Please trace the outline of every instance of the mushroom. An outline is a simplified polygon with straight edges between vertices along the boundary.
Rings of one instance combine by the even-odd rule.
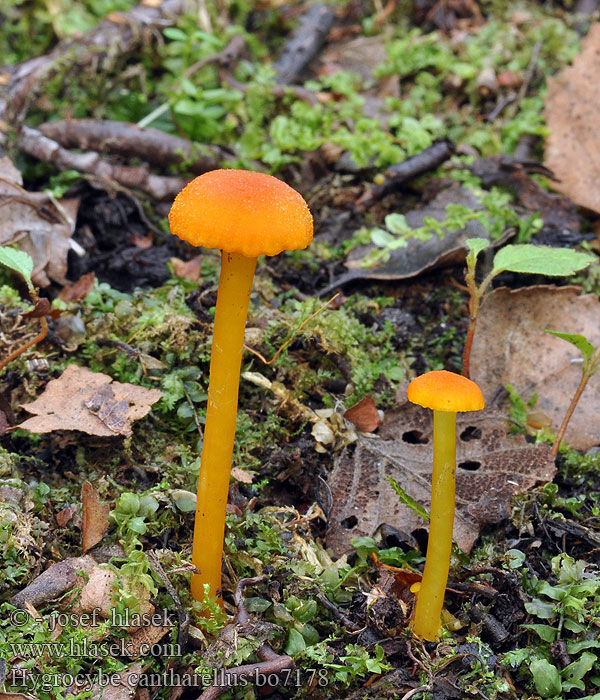
[[[207,172],[190,182],[176,197],[169,214],[169,222],[172,233],[195,246],[215,247],[222,250],[222,262],[214,325],[207,407],[195,519],[192,561],[200,573],[192,575],[191,592],[196,600],[204,600],[206,583],[210,596],[220,595],[222,557],[226,510],[236,423],[240,372],[246,319],[257,258],[261,254],[276,255],[283,251],[304,248],[311,243],[313,232],[312,216],[302,196],[285,183],[270,175],[242,170],[224,169]]]
[[[480,389],[473,381],[455,373],[442,370],[427,373],[416,378],[408,386],[408,400],[433,411],[433,430],[434,448],[429,536],[424,574],[418,594],[413,629],[415,635],[426,640],[433,641],[439,638],[441,613],[450,564],[455,503],[456,459],[456,412],[475,411],[484,409],[484,400]]]

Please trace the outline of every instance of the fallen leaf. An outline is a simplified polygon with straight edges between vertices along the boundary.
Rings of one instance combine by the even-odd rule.
[[[365,397],[350,408],[343,414],[346,419],[355,425],[358,430],[362,432],[372,432],[380,426],[382,421],[373,399],[370,397]]]
[[[132,434],[131,423],[143,418],[151,410],[151,406],[161,398],[162,394],[158,389],[148,389],[132,384],[113,381],[107,374],[95,373],[88,369],[70,364],[60,377],[49,382],[43,394],[31,403],[21,406],[36,416],[23,422],[18,426],[34,433],[44,433],[56,430],[78,430],[91,435],[106,436],[123,435],[127,436]]]
[[[111,509],[109,504],[100,502],[99,496],[97,491],[89,481],[85,481],[82,485],[81,495],[82,501],[82,549],[84,554],[102,540],[108,529],[109,525],[108,517]]]
[[[188,261],[184,261],[174,257],[170,259],[175,276],[182,278],[187,278],[195,281],[199,280],[203,255],[197,255]]]
[[[101,565],[95,567],[89,572],[87,581],[80,594],[77,609],[79,612],[89,613],[97,610],[99,615],[108,620],[111,610],[114,606],[114,602],[113,598],[114,590],[113,584],[116,578],[116,572]]]
[[[125,647],[127,656],[133,660],[138,658],[142,653],[142,645],[147,645],[146,649],[150,648],[161,639],[172,629],[172,625],[167,623],[156,624],[153,620],[151,624],[145,625],[140,628],[128,638],[127,643]],[[156,611],[152,616],[165,618],[164,611]]]
[[[545,163],[561,181],[553,187],[580,205],[600,213],[600,136],[600,92],[596,89],[600,67],[600,22],[592,24],[587,36],[583,39],[581,52],[574,60],[572,65],[565,68],[554,78],[548,78],[548,94],[546,100],[545,117],[551,132],[546,142]]]
[[[250,484],[253,482],[252,475],[246,471],[242,469],[234,466],[231,470],[231,476],[237,481],[241,483]]]
[[[397,280],[411,278],[431,269],[457,263],[463,262],[466,256],[466,247],[463,242],[469,238],[489,238],[489,234],[478,220],[467,221],[465,228],[452,231],[445,230],[445,235],[441,237],[433,233],[427,241],[409,237],[406,246],[390,251],[389,258],[370,267],[362,267],[363,261],[368,254],[377,248],[373,245],[359,246],[351,251],[345,264],[349,271],[319,292],[320,295],[326,294],[343,284],[359,279]],[[446,208],[448,204],[459,204],[474,210],[481,209],[480,201],[472,192],[454,184],[440,193],[425,207],[410,211],[405,214],[406,221],[412,229],[423,225],[425,217],[430,217],[442,222],[447,219]],[[496,241],[491,245],[498,245],[506,240]]]
[[[115,582],[118,575],[106,565],[97,565],[88,572],[88,579],[81,591],[78,603],[72,610],[78,613],[90,613],[97,609],[99,615],[106,619],[114,618],[117,625],[132,632],[137,631],[141,626],[128,626],[128,621],[134,621],[134,617],[119,617],[119,612],[112,613],[115,606]],[[150,601],[150,593],[147,588],[138,584],[135,590],[136,598],[138,606],[136,612],[141,616],[145,615],[150,616],[154,614],[156,608]],[[124,621],[122,625],[118,624],[120,620]]]
[[[81,277],[76,282],[67,284],[61,291],[58,298],[65,302],[74,302],[83,300],[95,285],[95,272],[88,272]]]
[[[75,222],[79,199],[63,199],[57,204],[44,193],[24,190],[21,174],[6,156],[0,159],[0,201],[2,205],[2,216],[0,220],[0,246],[17,244],[20,249],[28,253],[34,261],[33,282],[40,287],[50,286],[51,280],[64,284],[67,267],[67,256],[70,246],[70,239],[75,227]]]
[[[581,377],[581,353],[571,344],[544,332],[545,329],[585,335],[596,347],[600,342],[600,302],[594,294],[581,295],[578,287],[557,287],[546,285],[513,290],[498,288],[485,297],[481,310],[471,354],[471,378],[477,382],[485,396],[492,396],[498,388],[510,383],[526,401],[535,393],[539,396],[534,409],[547,415],[551,420],[554,431],[558,430]],[[600,425],[596,417],[600,414],[600,381],[596,374],[591,379],[571,419],[564,440],[576,449],[585,450],[600,443]]]
[[[72,519],[76,511],[74,507],[70,506],[66,506],[57,512],[55,516],[56,522],[59,527],[65,527],[68,522]]]
[[[387,475],[393,477],[411,498],[429,510],[433,451],[432,428],[432,412],[408,403],[387,413],[378,437],[359,436],[352,453],[346,449],[340,454],[328,479],[333,501],[327,535],[327,544],[337,556],[348,550],[354,537],[373,536],[378,528],[385,523],[408,533],[427,529],[427,523],[401,502],[386,479]],[[510,499],[513,494],[524,491],[538,483],[551,480],[555,472],[554,462],[548,445],[529,445],[523,436],[508,437],[504,414],[486,410],[475,413],[462,413],[457,415],[457,485],[454,539],[463,551],[469,552],[478,536],[480,524],[499,522],[510,514]]]

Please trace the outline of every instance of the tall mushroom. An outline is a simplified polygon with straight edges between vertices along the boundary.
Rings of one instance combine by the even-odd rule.
[[[178,194],[169,213],[171,232],[195,246],[215,247],[222,250],[222,262],[214,326],[207,408],[196,509],[192,561],[201,573],[192,575],[191,590],[194,599],[203,600],[207,583],[210,596],[220,595],[222,557],[226,508],[236,424],[239,382],[246,319],[256,263],[259,255],[276,255],[283,251],[304,248],[311,243],[313,232],[312,216],[302,196],[285,183],[270,175],[242,170],[215,170],[197,177]]]
[[[434,447],[429,536],[424,574],[418,594],[413,629],[416,636],[431,641],[439,638],[441,614],[450,564],[455,503],[456,461],[456,413],[484,409],[484,399],[478,386],[472,381],[458,374],[443,370],[429,372],[414,379],[408,386],[408,400],[433,411],[433,431]]]

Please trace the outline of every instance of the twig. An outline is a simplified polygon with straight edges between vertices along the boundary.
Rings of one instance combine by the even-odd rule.
[[[398,190],[404,183],[438,167],[452,156],[455,150],[454,145],[446,138],[438,141],[418,154],[388,168],[385,174],[386,180],[381,184],[377,184],[366,190],[356,203],[355,208],[358,212],[362,212],[387,195]]]
[[[262,354],[245,344],[243,347],[250,352],[255,355],[264,363],[268,365],[272,365],[283,351],[287,347],[288,347],[303,327],[318,315],[341,294],[338,292],[332,297],[316,311],[302,321],[289,338],[279,348],[271,360],[267,360]]]
[[[55,141],[64,148],[76,148],[86,151],[90,150],[130,158],[137,158],[165,169],[169,166],[185,164],[186,169],[196,174],[200,174],[219,167],[219,162],[227,155],[220,148],[212,146],[197,146],[190,141],[151,127],[141,128],[137,125],[124,122],[96,119],[72,119],[71,120],[43,123],[38,130],[45,136]]]
[[[179,627],[178,626],[177,647],[181,655],[187,644],[188,634],[190,623],[190,618],[189,614],[183,607],[176,591],[159,561],[154,551],[147,551],[147,557],[153,570],[161,580],[172,599],[177,610]]]
[[[160,176],[152,174],[147,167],[140,166],[134,167],[115,165],[105,160],[95,151],[90,151],[83,153],[74,153],[62,147],[55,141],[43,135],[40,131],[23,126],[17,142],[23,152],[45,162],[51,163],[61,170],[75,170],[86,173],[90,173],[107,182],[115,181],[123,186],[138,189],[145,192],[157,200],[167,200],[173,197],[190,181],[184,178]]]
[[[357,625],[349,618],[333,603],[322,593],[318,591],[315,596],[326,609],[333,613],[335,617],[339,619],[347,630],[352,633],[359,632],[362,628]]]
[[[304,70],[320,51],[334,22],[334,13],[327,5],[313,5],[301,16],[298,28],[294,31],[284,46],[279,56],[273,65],[277,75],[277,82],[287,84],[294,83],[300,76]]]
[[[519,108],[522,101],[526,95],[534,75],[538,59],[542,44],[542,40],[536,42],[533,48],[531,58],[525,73],[524,79],[516,98],[509,107],[507,111],[508,120],[514,118]]]
[[[214,685],[207,688],[199,695],[198,700],[215,700],[232,688],[238,686],[242,680],[257,680],[262,677],[267,678],[271,674],[278,674],[285,671],[290,672],[294,667],[293,659],[289,656],[277,654],[268,644],[264,643],[258,648],[256,653],[261,661],[229,669],[223,669],[219,676],[220,685]],[[234,624],[248,626],[250,622],[250,616],[244,604],[243,593],[246,587],[267,581],[267,575],[253,577],[239,580],[234,596],[237,611]]]

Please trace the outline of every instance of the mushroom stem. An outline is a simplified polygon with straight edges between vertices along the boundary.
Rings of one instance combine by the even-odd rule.
[[[455,503],[456,459],[456,413],[434,410],[434,447],[430,522],[426,562],[421,587],[419,591],[413,626],[414,633],[421,638],[431,641],[438,640],[440,631],[441,614],[449,571],[451,553]]]
[[[201,572],[191,576],[191,592],[194,599],[202,601],[205,597],[204,585],[208,583],[210,596],[220,594],[222,558],[226,511],[236,424],[240,373],[247,313],[257,259],[244,256],[238,253],[223,252],[214,326],[206,418],[198,489],[193,543],[192,562]]]

